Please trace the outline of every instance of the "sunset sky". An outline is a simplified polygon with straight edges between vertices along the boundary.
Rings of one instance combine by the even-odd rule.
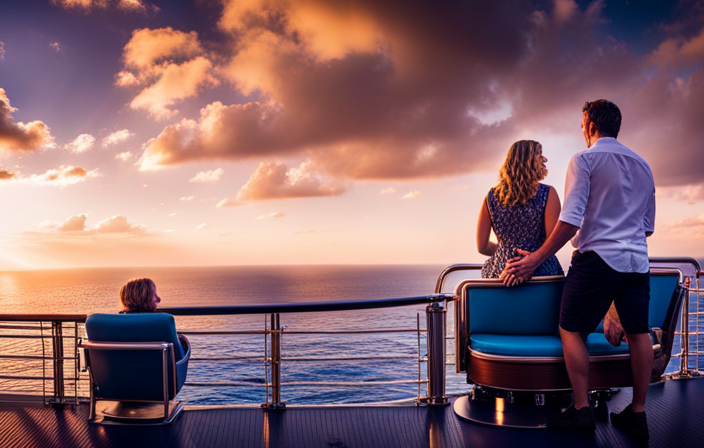
[[[650,255],[704,257],[704,1],[610,0],[480,1],[334,0],[10,0],[0,2],[0,270],[109,266],[171,266],[277,264],[437,263],[482,262],[475,245],[477,212],[512,142],[525,138],[541,141],[550,172],[545,182],[556,187],[562,200],[568,158],[586,147],[580,128],[581,108],[586,101],[606,97],[620,106],[624,117],[619,140],[643,156],[653,168],[657,191],[656,232],[650,240]],[[569,247],[559,254],[565,265]]]

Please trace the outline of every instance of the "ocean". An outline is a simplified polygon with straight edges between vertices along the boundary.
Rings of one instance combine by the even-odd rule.
[[[0,272],[0,305],[2,313],[87,314],[102,312],[113,313],[120,309],[118,295],[120,287],[130,278],[147,277],[155,281],[163,306],[203,306],[378,299],[432,294],[438,276],[445,266],[438,265],[323,265],[319,266],[257,266],[166,268],[97,268],[39,271]],[[282,340],[282,381],[297,384],[283,387],[282,400],[291,405],[344,404],[413,400],[418,392],[417,384],[398,384],[379,386],[326,385],[306,386],[302,382],[356,382],[417,380],[419,375],[418,354],[425,355],[425,335],[418,339],[416,332],[369,334],[320,335],[292,334],[297,331],[405,329],[425,328],[424,305],[397,308],[339,312],[282,314],[281,323],[286,327]],[[198,361],[194,358],[241,356],[263,357],[264,335],[190,336],[194,359],[189,363],[188,383],[235,382],[241,386],[185,386],[178,396],[192,404],[258,404],[265,401],[265,368],[262,360],[220,360]],[[219,330],[264,330],[265,315],[240,316],[176,317],[178,331]],[[465,374],[455,374],[453,365],[447,365],[447,394],[460,394],[468,391]],[[301,359],[330,357],[355,358],[343,361],[328,360],[308,362]],[[453,308],[448,309],[448,336],[453,332]],[[448,339],[448,362],[452,361],[453,341]],[[420,369],[421,380],[426,378],[426,367],[424,362]],[[458,279],[454,277],[448,280],[449,291]],[[359,360],[366,357],[387,357],[392,359]],[[668,370],[677,369],[675,359]],[[425,384],[420,393],[425,396]]]

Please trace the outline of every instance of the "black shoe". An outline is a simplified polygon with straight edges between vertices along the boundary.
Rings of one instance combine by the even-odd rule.
[[[588,431],[594,431],[596,427],[594,419],[591,410],[589,406],[576,410],[572,404],[570,407],[560,414],[547,420],[547,428],[557,428],[573,430]]]
[[[611,413],[610,416],[612,425],[617,428],[624,429],[633,439],[640,440],[649,440],[649,433],[646,414],[645,411],[637,413],[632,410],[632,405],[628,405],[624,410],[619,413]]]

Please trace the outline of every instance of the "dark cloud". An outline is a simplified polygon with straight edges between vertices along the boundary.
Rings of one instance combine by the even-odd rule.
[[[620,105],[625,115],[621,138],[652,163],[659,185],[684,185],[704,182],[704,153],[700,148],[704,126],[704,32],[678,36],[676,26],[669,30],[670,36],[649,54],[638,54],[605,32],[604,2],[596,1],[580,8],[573,0],[427,3],[392,1],[319,1],[295,2],[254,0],[246,3],[226,0],[219,26],[231,36],[230,46],[212,61],[219,61],[218,74],[252,101],[228,105],[216,101],[202,109],[198,120],[185,119],[166,127],[161,134],[148,142],[140,162],[143,169],[205,159],[274,159],[305,155],[319,172],[346,179],[404,179],[443,176],[482,170],[495,166],[510,143],[526,133],[545,131],[579,133],[580,108],[587,99],[608,98]],[[673,68],[688,67],[686,76]]]
[[[0,149],[5,149],[14,152],[27,152],[53,145],[53,139],[51,136],[49,127],[41,121],[34,121],[26,124],[22,122],[15,123],[12,119],[12,115],[17,109],[12,107],[4,89],[0,87]]]

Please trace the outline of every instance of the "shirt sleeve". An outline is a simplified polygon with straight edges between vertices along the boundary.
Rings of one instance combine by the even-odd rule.
[[[565,186],[565,198],[563,207],[560,215],[559,220],[566,223],[577,227],[581,227],[585,211],[590,189],[590,177],[588,168],[582,159],[575,156],[571,159],[567,170]]]
[[[647,234],[651,234],[654,232],[655,214],[656,207],[655,198],[655,189],[649,199],[644,219],[644,229]]]

